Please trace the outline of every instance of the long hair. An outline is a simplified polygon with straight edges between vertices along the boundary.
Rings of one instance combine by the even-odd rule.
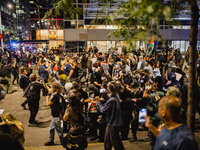
[[[59,94],[62,92],[62,89],[60,85],[58,85],[60,84],[55,82],[52,84],[53,92],[53,93],[56,92]]]
[[[73,108],[72,109],[73,113],[77,114],[81,114],[79,115],[83,114],[83,105],[80,101],[80,93],[78,91],[74,90],[70,90],[67,95],[67,98],[69,102],[69,107]]]

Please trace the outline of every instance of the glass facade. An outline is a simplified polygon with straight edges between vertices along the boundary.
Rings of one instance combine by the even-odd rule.
[[[49,40],[49,47],[57,47],[60,45],[64,46],[64,37],[63,33],[64,25],[64,14],[62,13],[58,15],[53,16],[52,18],[48,18],[44,20],[43,19],[43,18],[48,10],[52,8],[51,1],[45,1],[47,0],[42,1],[30,0],[30,4],[31,10],[30,8],[31,20],[31,26],[32,40]],[[54,12],[53,14],[55,14]]]

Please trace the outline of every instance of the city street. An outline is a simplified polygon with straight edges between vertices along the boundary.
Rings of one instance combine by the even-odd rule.
[[[50,108],[46,106],[46,101],[44,97],[41,97],[39,111],[35,119],[42,123],[36,127],[28,127],[29,110],[25,110],[21,107],[21,103],[26,99],[22,97],[22,92],[23,92],[19,87],[18,85],[14,85],[13,88],[14,93],[12,94],[7,94],[5,99],[3,99],[0,103],[0,109],[5,109],[3,115],[7,113],[10,113],[19,120],[23,123],[25,134],[25,142],[23,146],[24,146],[26,150],[36,150],[34,149],[41,150],[47,150],[45,149],[51,150],[51,147],[46,147],[45,148],[44,143],[48,141],[49,131],[48,133],[51,118],[50,109]],[[147,132],[145,131],[138,131],[138,141],[133,143],[127,142],[129,141],[124,141],[124,145],[127,150],[132,149],[150,149],[150,146],[147,138]],[[103,143],[93,142],[89,141],[89,145],[87,149],[88,150],[102,150],[103,148]],[[59,146],[53,146],[52,149],[58,149],[56,150],[64,149],[63,147],[58,145]],[[59,140],[57,135],[55,132],[55,144],[59,144]],[[131,136],[131,134],[128,135]]]
[[[46,102],[44,97],[41,98],[39,111],[36,117],[36,118],[41,124],[36,127],[28,127],[29,110],[23,110],[23,109],[20,105],[25,99],[26,98],[22,98],[22,91],[19,87],[18,85],[14,85],[13,88],[14,93],[6,95],[6,98],[1,101],[0,104],[0,109],[5,109],[4,113],[2,114],[10,113],[23,123],[25,134],[25,142],[23,146],[24,146],[26,150],[54,150],[54,149],[58,150],[62,150],[64,149],[61,145],[55,146],[46,147],[45,148],[44,143],[48,141],[49,131],[48,133],[51,118],[50,109],[50,108],[46,106]],[[148,138],[147,133],[146,131],[138,131],[138,141],[133,143],[131,143],[127,141],[123,141],[124,146],[126,150],[137,149],[142,150],[146,150],[150,149],[150,146]],[[89,144],[87,150],[100,150],[104,149],[103,144],[104,143],[92,142],[89,141]],[[197,141],[200,141],[200,124],[196,122],[196,130],[195,134]],[[59,140],[57,134],[55,134],[55,143],[59,145]],[[131,134],[129,134],[130,138]],[[198,118],[198,116],[195,117]]]

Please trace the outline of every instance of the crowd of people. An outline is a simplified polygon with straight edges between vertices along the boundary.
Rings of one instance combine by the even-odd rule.
[[[104,142],[104,146],[106,150],[111,150],[113,146],[117,150],[123,150],[124,147],[121,141],[126,140],[133,142],[137,141],[137,132],[139,126],[148,132],[152,149],[197,149],[197,145],[193,134],[186,126],[188,80],[188,75],[184,72],[185,68],[189,68],[188,64],[189,58],[189,50],[181,54],[180,49],[167,48],[157,52],[155,49],[151,55],[141,49],[133,50],[129,53],[119,54],[115,49],[111,49],[107,52],[103,53],[98,51],[97,46],[88,50],[84,50],[80,54],[74,53],[65,53],[62,51],[57,51],[50,50],[46,53],[34,50],[33,52],[27,50],[23,51],[9,51],[1,52],[0,62],[2,63],[0,74],[1,77],[8,80],[8,84],[4,86],[4,90],[8,94],[12,93],[12,87],[15,83],[19,84],[25,95],[29,92],[29,96],[25,96],[26,100],[20,105],[27,110],[27,104],[30,111],[29,127],[33,127],[37,126],[36,116],[38,112],[40,98],[42,89],[42,96],[46,97],[46,103],[51,109],[52,118],[49,133],[49,140],[45,144],[46,146],[55,145],[54,140],[54,132],[56,131],[60,140],[60,144],[68,148],[69,139],[81,135],[87,135],[91,137],[89,141],[95,141]],[[138,121],[139,110],[146,107],[147,111],[146,122],[142,123]],[[197,95],[196,110],[200,115],[200,108],[198,107],[199,95]],[[128,138],[130,127],[131,125],[131,139]],[[198,56],[197,69],[199,66],[200,54]],[[63,137],[63,133],[68,133],[68,137]],[[61,127],[61,120],[63,120],[63,127]],[[11,82],[11,73],[14,79]]]

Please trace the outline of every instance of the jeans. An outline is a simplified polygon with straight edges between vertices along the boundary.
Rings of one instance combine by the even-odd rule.
[[[83,72],[80,78],[80,81],[84,75],[86,79],[86,68],[84,66],[82,69]]]
[[[62,146],[63,142],[63,131],[61,127],[60,117],[52,117],[50,126],[49,135],[49,142],[54,142],[54,139],[55,129],[57,133],[60,140],[60,143]]]

